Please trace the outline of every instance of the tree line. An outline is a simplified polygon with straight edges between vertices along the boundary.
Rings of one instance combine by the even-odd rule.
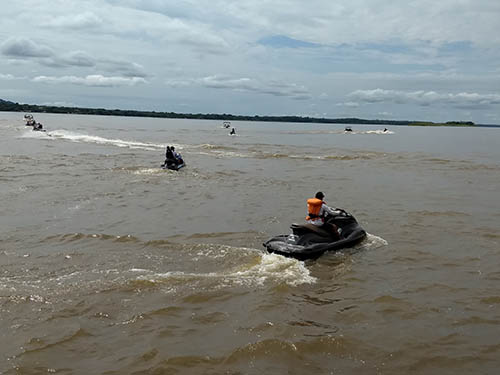
[[[295,116],[258,116],[260,115],[248,116],[244,115],[201,113],[193,114],[187,113],[165,112],[148,111],[113,109],[72,107],[23,104],[16,103],[0,99],[0,111],[13,112],[52,113],[90,115],[113,116],[142,117],[181,119],[203,119],[227,121],[250,121],[273,122],[310,123],[368,124],[383,125],[452,125],[471,126],[476,125],[472,122],[454,121],[443,123],[438,123],[417,121],[395,120],[387,120],[379,119],[371,120],[355,118],[322,118]]]

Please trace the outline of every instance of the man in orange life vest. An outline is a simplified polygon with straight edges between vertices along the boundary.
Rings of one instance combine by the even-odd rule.
[[[338,231],[336,225],[332,224],[325,223],[325,218],[326,214],[334,216],[339,214],[340,212],[326,205],[324,201],[323,202],[324,194],[321,192],[317,192],[314,198],[307,199],[308,215],[305,220],[312,225],[320,226],[329,231],[331,231],[338,236]]]

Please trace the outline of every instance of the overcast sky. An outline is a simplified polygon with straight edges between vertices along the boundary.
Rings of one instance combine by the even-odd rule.
[[[292,115],[335,118],[348,117],[442,121],[471,120],[480,123],[500,123],[500,0],[225,0],[0,0],[0,98],[23,103],[200,113],[225,113],[249,115]]]

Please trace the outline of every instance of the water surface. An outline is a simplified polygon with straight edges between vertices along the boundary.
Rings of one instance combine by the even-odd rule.
[[[499,366],[500,344],[496,333],[500,324],[499,251],[500,128],[390,127],[384,134],[380,126],[352,125],[353,133],[344,133],[344,125],[232,122],[238,135],[230,137],[222,122],[66,115],[34,114],[48,131],[40,134],[24,126],[21,113],[0,113],[0,373],[123,374],[174,373],[207,374],[317,373],[382,374],[494,374]],[[370,236],[355,249],[326,255],[315,261],[302,262],[264,253],[262,243],[273,235],[289,232],[289,224],[304,220],[306,199],[322,189],[329,204],[352,212]],[[188,166],[178,172],[160,169],[166,144],[177,146]]]

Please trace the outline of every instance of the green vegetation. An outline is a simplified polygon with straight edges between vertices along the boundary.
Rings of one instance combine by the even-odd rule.
[[[355,118],[338,118],[334,119],[293,116],[250,116],[226,114],[187,114],[170,112],[143,111],[114,109],[50,106],[23,104],[16,103],[0,99],[0,111],[11,112],[40,113],[55,113],[110,116],[123,116],[142,117],[165,118],[188,119],[205,119],[227,121],[251,121],[274,122],[325,123],[354,124],[396,125],[427,126],[474,126],[474,122],[460,122],[456,121],[444,123],[423,122],[415,121],[383,120],[370,120]]]

